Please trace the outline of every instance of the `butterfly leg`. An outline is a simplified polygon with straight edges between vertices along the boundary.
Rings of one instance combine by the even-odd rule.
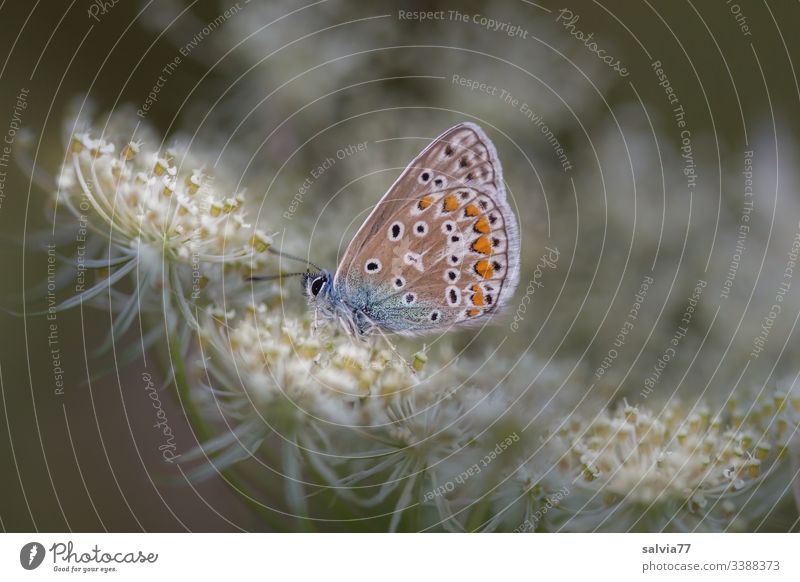
[[[411,363],[406,360],[400,353],[396,347],[391,341],[387,335],[376,325],[373,329],[377,330],[389,347],[392,352],[399,360],[405,364],[412,373],[414,375],[416,375],[416,371]]]
[[[318,314],[318,310],[314,308],[314,317],[311,326],[312,333],[316,335],[320,327],[322,327],[322,321],[319,319]]]

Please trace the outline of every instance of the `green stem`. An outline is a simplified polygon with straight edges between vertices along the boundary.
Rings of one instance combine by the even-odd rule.
[[[197,409],[191,396],[191,391],[179,347],[179,342],[174,334],[170,334],[169,341],[169,355],[174,373],[175,388],[178,399],[189,421],[198,443],[211,439],[212,432]],[[251,507],[274,529],[280,531],[285,529],[285,524],[280,521],[278,514],[248,495],[242,481],[235,474],[231,467],[221,469],[219,473],[222,479]],[[161,356],[162,366],[169,369],[165,364]]]

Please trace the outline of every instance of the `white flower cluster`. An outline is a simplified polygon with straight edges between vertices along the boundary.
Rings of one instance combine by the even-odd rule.
[[[602,413],[587,423],[575,422],[559,431],[554,439],[566,450],[558,469],[570,477],[575,491],[563,505],[559,528],[576,531],[609,530],[643,530],[712,531],[746,529],[765,516],[788,493],[791,477],[787,474],[786,449],[799,426],[796,410],[800,410],[800,399],[794,399],[790,406],[783,395],[776,395],[774,400],[757,399],[745,415],[729,403],[729,411],[711,415],[708,408],[698,407],[688,410],[679,402],[669,403],[659,414],[626,404],[611,412]]]
[[[528,393],[531,384],[508,378],[495,391],[491,387],[506,364],[486,362],[481,373],[467,373],[451,360],[415,354],[412,365],[417,372],[393,358],[392,353],[336,333],[323,335],[306,320],[291,320],[260,305],[241,316],[210,310],[203,326],[203,354],[195,373],[209,381],[208,389],[198,394],[206,412],[220,410],[247,429],[238,434],[236,448],[244,442],[260,446],[277,432],[280,445],[314,482],[295,477],[312,489],[321,488],[355,506],[386,510],[390,528],[521,531],[732,530],[748,528],[789,494],[790,477],[784,451],[798,425],[799,400],[780,395],[752,407],[746,415],[729,403],[729,412],[712,415],[707,408],[686,409],[679,403],[670,403],[659,413],[625,405],[582,422],[564,414],[556,432],[545,436],[527,422],[543,405]],[[521,364],[521,377],[530,378],[531,362]],[[293,509],[311,518],[307,505],[298,503]],[[556,377],[535,382],[536,389],[544,389]],[[235,461],[253,452],[247,445],[240,455],[227,456]]]
[[[186,151],[176,147],[149,152],[141,142],[132,141],[122,146],[102,138],[94,138],[87,132],[72,136],[57,182],[56,204],[66,207],[78,222],[79,228],[89,232],[96,242],[105,241],[106,245],[92,245],[95,256],[86,256],[86,251],[80,252],[75,264],[80,268],[101,270],[105,278],[75,297],[62,303],[62,309],[91,298],[128,274],[134,274],[138,293],[137,304],[147,306],[151,298],[162,299],[151,291],[171,291],[165,296],[175,302],[192,325],[191,306],[223,301],[222,290],[227,282],[226,297],[235,295],[247,277],[264,266],[267,249],[273,244],[269,236],[246,221],[242,192],[220,193],[211,176]]]
[[[351,426],[362,423],[353,405],[360,400],[373,401],[391,397],[411,389],[416,382],[415,373],[386,349],[382,349],[329,330],[312,331],[308,319],[293,319],[262,304],[244,309],[240,317],[234,311],[224,312],[213,307],[207,310],[201,322],[200,337],[204,358],[203,363],[219,383],[228,388],[238,388],[243,397],[231,400],[231,412],[240,417],[246,416],[245,408],[252,408],[270,415],[287,411],[280,403],[285,400],[293,405],[293,421],[316,419],[324,422],[345,423]],[[414,365],[420,366],[425,355],[417,354]]]

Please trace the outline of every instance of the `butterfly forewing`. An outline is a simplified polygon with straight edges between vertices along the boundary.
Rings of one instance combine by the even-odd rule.
[[[356,309],[360,309],[377,325],[389,331],[413,334],[476,321],[497,311],[514,291],[518,280],[519,238],[516,219],[507,202],[500,163],[492,143],[478,126],[467,122],[452,128],[437,138],[413,160],[374,209],[349,246],[335,276],[335,284]]]

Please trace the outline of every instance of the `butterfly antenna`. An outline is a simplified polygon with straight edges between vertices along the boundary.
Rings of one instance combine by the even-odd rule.
[[[313,267],[318,271],[322,270],[319,266],[306,259],[289,254],[282,251],[277,250],[270,247],[267,251],[278,256],[292,260],[305,263]]]
[[[244,279],[247,281],[266,281],[305,275],[307,272],[296,272],[292,273],[287,273],[275,275],[267,276],[251,276]]]

